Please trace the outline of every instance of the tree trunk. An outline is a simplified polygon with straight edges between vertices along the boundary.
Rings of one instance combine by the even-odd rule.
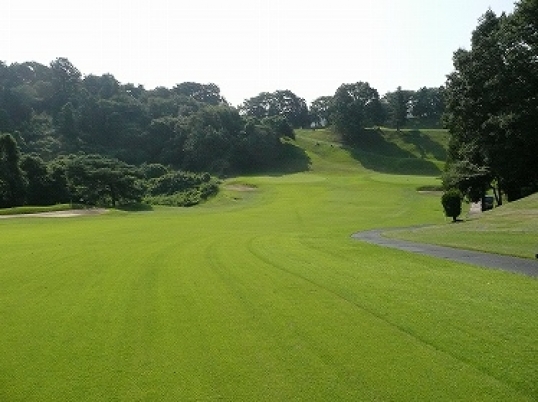
[[[499,181],[497,178],[496,182],[497,184],[492,186],[494,194],[495,199],[498,207],[502,205],[502,190],[501,190]]]

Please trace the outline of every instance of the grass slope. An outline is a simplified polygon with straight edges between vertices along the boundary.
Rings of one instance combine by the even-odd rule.
[[[306,173],[241,177],[229,181],[216,199],[192,210],[159,207],[149,212],[113,212],[105,215],[58,220],[40,218],[0,221],[0,323],[0,401],[106,400],[306,400],[410,400],[529,401],[538,399],[538,347],[535,342],[538,281],[521,276],[467,266],[353,241],[349,234],[362,229],[444,221],[438,197],[418,194],[415,187],[438,182],[435,177],[386,175],[361,168],[348,149],[319,145],[299,137],[312,169]]]
[[[528,197],[502,206],[470,218],[466,221],[448,225],[439,225],[396,233],[387,233],[387,235],[414,241],[445,245],[461,248],[518,256],[525,258],[534,258],[538,251],[538,193]]]
[[[398,132],[394,129],[381,128],[367,130],[357,137],[353,146],[344,145],[340,137],[329,129],[314,130],[297,130],[298,142],[304,147],[308,147],[307,143],[314,143],[316,147],[340,147],[349,151],[352,157],[364,167],[378,172],[402,174],[425,175],[440,175],[443,169],[448,139],[447,131],[440,129],[409,129]]]

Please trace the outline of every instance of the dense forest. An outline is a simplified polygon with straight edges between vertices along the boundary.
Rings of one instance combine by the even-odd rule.
[[[170,88],[158,87],[150,90],[131,84],[120,84],[112,74],[84,76],[67,58],[57,58],[47,66],[34,62],[7,64],[0,62],[0,133],[4,133],[0,150],[0,206],[65,202],[69,199],[91,204],[149,200],[153,202],[173,204],[190,204],[214,192],[214,181],[203,172],[219,175],[256,171],[274,166],[280,162],[288,140],[294,137],[294,128],[333,125],[350,141],[366,126],[383,124],[400,128],[410,119],[420,119],[438,124],[443,111],[442,88],[423,88],[418,91],[405,91],[400,88],[382,97],[368,83],[343,84],[333,96],[321,96],[309,108],[304,100],[289,90],[261,93],[244,101],[238,108],[228,103],[217,85],[185,82]],[[147,166],[166,175],[202,175],[207,181],[189,180],[195,186],[190,193],[179,196],[169,189],[160,194],[148,180],[156,180],[160,177],[146,177]]]

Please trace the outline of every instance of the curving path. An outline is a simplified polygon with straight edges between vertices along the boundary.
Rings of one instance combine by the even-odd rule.
[[[418,243],[403,240],[388,238],[381,235],[391,229],[378,229],[355,233],[352,238],[381,246],[393,248],[410,252],[432,256],[449,260],[471,264],[493,269],[499,269],[535,277],[538,277],[538,260],[527,259],[521,258],[455,248],[449,247]]]

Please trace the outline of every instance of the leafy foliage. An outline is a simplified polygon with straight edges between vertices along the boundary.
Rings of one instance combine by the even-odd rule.
[[[337,90],[333,98],[331,118],[335,127],[344,137],[348,141],[354,141],[358,137],[365,127],[369,127],[373,125],[379,124],[383,121],[382,114],[382,108],[377,90],[373,88],[366,82],[358,82],[354,84],[342,84]]]
[[[538,190],[538,139],[536,135],[538,102],[535,91],[538,86],[538,48],[536,38],[538,34],[538,2],[530,0],[518,2],[514,14],[497,16],[490,10],[483,16],[473,34],[471,51],[460,49],[454,53],[454,72],[448,76],[446,91],[446,123],[451,133],[449,168],[446,180],[451,181],[473,198],[482,195],[490,185],[495,189],[498,203],[502,202],[502,192],[507,195],[508,200],[514,200]],[[472,165],[478,174],[472,173],[473,181],[469,181],[469,169]]]
[[[292,127],[297,128],[305,127],[309,125],[310,121],[308,110],[305,100],[299,97],[289,90],[279,90],[272,93],[267,92],[263,92],[256,96],[245,100],[240,109],[245,115],[260,119],[278,116],[285,118]]]
[[[0,134],[0,208],[19,206],[23,204],[26,184],[23,173],[19,165],[20,154],[15,140],[11,134]]]
[[[450,189],[445,191],[441,198],[441,202],[446,216],[452,218],[455,222],[461,213],[462,209],[462,195],[460,191],[456,189]]]

